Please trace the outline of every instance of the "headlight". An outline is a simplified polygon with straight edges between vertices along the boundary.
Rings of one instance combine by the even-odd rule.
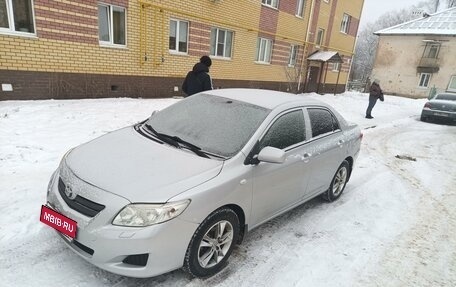
[[[184,201],[172,202],[164,204],[132,204],[128,205],[121,210],[114,219],[112,223],[114,225],[136,227],[142,227],[160,223],[170,220],[176,217],[182,213],[187,207],[190,203],[190,200],[182,200]]]

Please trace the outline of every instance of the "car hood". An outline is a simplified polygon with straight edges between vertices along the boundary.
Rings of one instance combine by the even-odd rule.
[[[218,175],[223,165],[223,161],[214,160],[197,156],[193,153],[156,142],[141,135],[135,131],[133,127],[128,127],[105,135],[75,148],[67,155],[65,160],[67,165],[77,177],[97,187],[125,198],[132,202],[148,202],[161,203],[178,194],[207,181]]]

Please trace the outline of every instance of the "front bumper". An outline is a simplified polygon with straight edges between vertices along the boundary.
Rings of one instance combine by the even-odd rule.
[[[77,254],[89,262],[109,272],[132,277],[150,277],[162,274],[182,267],[188,245],[198,225],[177,218],[160,224],[140,228],[116,226],[111,224],[112,220],[121,209],[130,202],[126,199],[90,185],[79,184],[78,187],[85,198],[107,206],[94,217],[86,216],[69,207],[63,199],[58,190],[58,177],[65,177],[65,181],[76,181],[81,179],[72,178],[73,175],[63,174],[56,172],[51,179],[52,183],[49,187],[47,200],[47,204],[53,209],[77,222],[78,226],[76,238],[71,240],[59,233],[66,244]],[[129,255],[148,254],[147,263],[143,266],[122,263]]]

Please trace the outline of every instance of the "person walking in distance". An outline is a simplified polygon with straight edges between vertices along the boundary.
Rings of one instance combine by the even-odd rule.
[[[195,64],[192,70],[188,72],[184,81],[182,85],[182,89],[186,95],[186,97],[204,91],[213,89],[212,82],[211,78],[209,74],[209,69],[212,64],[212,61],[209,56],[203,56],[200,58],[200,62]]]
[[[371,119],[373,118],[371,114],[372,110],[376,103],[379,98],[382,101],[384,101],[384,98],[382,89],[380,88],[379,81],[378,79],[375,79],[371,85],[370,87],[369,94],[369,102],[368,107],[366,111],[366,118]]]

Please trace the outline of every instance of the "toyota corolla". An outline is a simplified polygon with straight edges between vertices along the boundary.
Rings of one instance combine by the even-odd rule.
[[[204,277],[215,274],[225,266],[234,246],[241,243],[248,232],[265,222],[319,195],[331,202],[340,197],[349,179],[359,152],[362,134],[357,126],[346,122],[340,114],[327,104],[306,97],[272,91],[243,89],[227,89],[208,91],[189,97],[153,114],[145,121],[104,135],[67,152],[51,178],[47,192],[47,202],[42,208],[40,220],[57,230],[63,241],[76,253],[89,262],[110,272],[133,277],[151,277],[182,267],[195,277]]]

